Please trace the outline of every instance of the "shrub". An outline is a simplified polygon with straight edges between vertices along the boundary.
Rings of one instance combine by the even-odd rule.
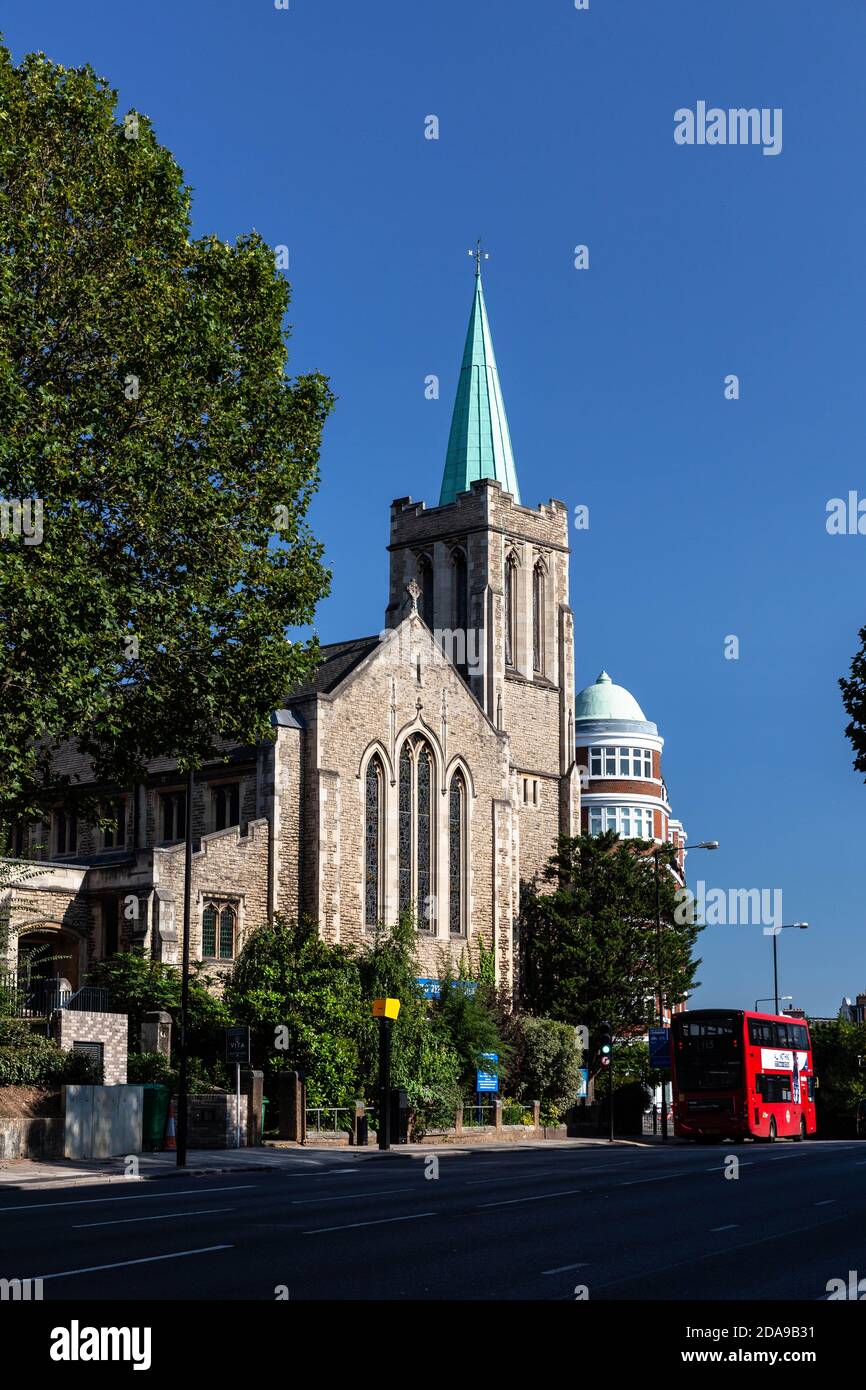
[[[24,1020],[4,1019],[0,1025],[0,1085],[29,1085],[96,1084],[101,1080],[97,1063],[89,1055],[62,1050],[56,1042],[31,1032]]]
[[[538,1018],[525,1014],[515,1014],[505,1021],[506,1031],[512,1050],[508,1066],[508,1091],[521,1101],[541,1100],[543,1116],[552,1117],[556,1112],[556,1118],[544,1118],[546,1124],[557,1124],[561,1109],[574,1101],[578,1092],[580,1059],[575,1044],[573,1027],[548,1018]]]
[[[148,1052],[137,1054],[130,1054],[128,1058],[127,1079],[130,1084],[171,1084],[174,1074],[169,1061],[162,1053],[154,1052]]]

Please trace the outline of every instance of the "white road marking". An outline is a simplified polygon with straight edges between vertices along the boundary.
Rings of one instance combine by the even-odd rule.
[[[656,1266],[648,1271],[644,1270],[629,1276],[594,1284],[595,1289],[611,1287],[629,1282],[637,1278],[653,1278],[661,1273],[714,1258],[727,1257],[740,1250],[783,1239],[789,1238],[794,1235],[813,1231],[825,1225],[833,1224],[845,1218],[831,1218],[827,1222],[814,1224],[736,1244],[728,1247],[723,1247],[661,1266]]]
[[[559,1191],[527,1197],[490,1202],[479,1205],[478,1209],[495,1207],[547,1200],[567,1195],[575,1195],[583,1191],[583,1189],[568,1189]]]
[[[173,1259],[234,1248],[231,1244],[221,1244],[212,1246],[160,1255],[82,1268],[37,1276],[31,1276],[44,1281],[52,1279],[105,1270]]]
[[[505,1177],[490,1175],[484,1179],[464,1180],[464,1185],[488,1185],[492,1183],[518,1182],[531,1177],[543,1177],[576,1176],[583,1178],[591,1177],[597,1174],[609,1172],[617,1172],[626,1170],[626,1165],[619,1164],[602,1168],[582,1168],[572,1173],[552,1173],[550,1169],[534,1170]],[[633,1167],[638,1165],[628,1165]]]
[[[235,1209],[229,1208],[215,1208],[211,1209],[203,1209],[199,1211],[178,1212],[155,1216],[136,1218],[117,1219],[92,1223],[73,1224],[72,1229],[84,1229],[121,1224],[129,1224],[153,1221],[162,1221],[206,1214],[231,1212]]]
[[[307,1235],[332,1232],[391,1223],[425,1218],[434,1216],[435,1212],[424,1212],[416,1214],[354,1223],[326,1228],[317,1228],[301,1233]]]
[[[541,1272],[544,1276],[554,1275],[565,1272],[585,1267],[588,1262],[580,1262],[546,1270]]]
[[[739,1223],[723,1225],[715,1228],[710,1228],[710,1233],[715,1233],[733,1229],[739,1229]]]
[[[831,1204],[834,1204],[836,1199],[826,1199],[821,1201],[814,1203],[814,1206],[818,1207]]]
[[[689,1175],[686,1171],[681,1171],[662,1175],[655,1177],[629,1181],[624,1183],[616,1184],[620,1186],[640,1185],[647,1183],[661,1181],[683,1176]],[[706,1171],[723,1171],[720,1169],[718,1170],[715,1169]]]
[[[338,1196],[319,1197],[307,1199],[292,1199],[292,1205],[317,1204],[350,1200],[357,1198],[385,1195],[417,1191],[417,1186],[413,1185],[392,1189],[383,1189],[359,1193],[336,1195]]]
[[[136,1196],[118,1197],[21,1205],[17,1206],[0,1207],[0,1214],[13,1214],[20,1211],[33,1210],[44,1210],[60,1207],[108,1204],[137,1200],[167,1200],[179,1197],[188,1199],[192,1195],[196,1196],[257,1188],[258,1184],[245,1184],[219,1187],[211,1189],[197,1189],[193,1195],[187,1190],[180,1192],[143,1194]]]

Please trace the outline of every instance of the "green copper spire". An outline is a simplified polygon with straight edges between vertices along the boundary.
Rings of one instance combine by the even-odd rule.
[[[484,299],[480,271],[480,248],[476,258],[475,290],[452,419],[439,506],[454,502],[458,494],[468,490],[475,479],[494,478],[518,503],[520,499],[513,453]]]

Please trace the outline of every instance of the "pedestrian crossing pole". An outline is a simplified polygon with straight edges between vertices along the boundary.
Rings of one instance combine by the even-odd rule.
[[[377,1121],[377,1136],[378,1148],[384,1152],[390,1149],[390,1134],[391,1050],[393,1022],[398,1016],[400,1008],[400,1000],[386,997],[374,999],[372,1007],[373,1016],[378,1019],[379,1031],[379,1099]]]

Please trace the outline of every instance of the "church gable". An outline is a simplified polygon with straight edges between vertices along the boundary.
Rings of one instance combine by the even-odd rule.
[[[305,703],[308,802],[305,823],[307,836],[317,845],[307,880],[308,909],[328,939],[358,942],[402,912],[412,912],[418,929],[420,955],[432,974],[439,970],[443,951],[457,963],[462,952],[480,937],[493,948],[493,900],[497,895],[510,922],[513,886],[491,862],[490,847],[497,822],[512,817],[508,737],[496,730],[415,611],[390,632],[329,692]]]

